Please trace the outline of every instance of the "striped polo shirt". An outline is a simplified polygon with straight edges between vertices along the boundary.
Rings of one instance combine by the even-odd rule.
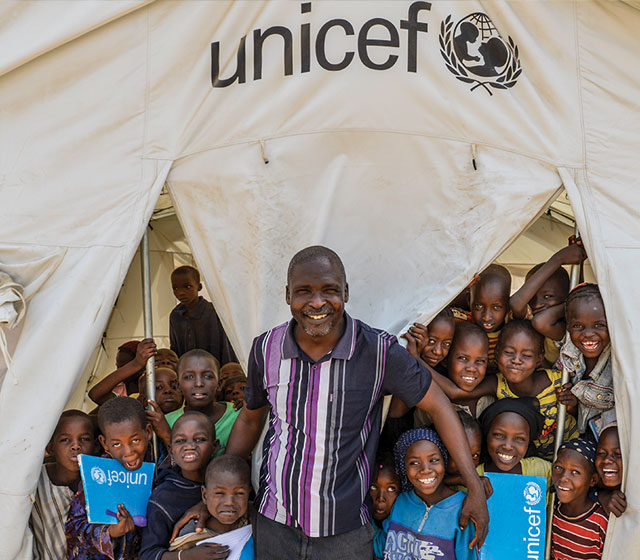
[[[370,520],[364,501],[367,495],[381,428],[383,395],[397,395],[409,406],[415,406],[425,395],[431,382],[431,374],[400,345],[394,336],[368,326],[345,313],[346,325],[345,332],[331,352],[316,362],[307,356],[296,343],[293,334],[294,320],[270,330],[254,340],[249,361],[245,400],[248,410],[269,405],[268,427],[263,447],[263,458],[256,504],[261,514],[280,523],[300,528],[309,537],[331,536],[359,528]]]
[[[600,504],[594,503],[588,511],[577,517],[570,517],[563,515],[560,509],[561,504],[557,504],[554,513],[552,531],[552,559],[557,560],[601,560],[608,523],[608,517]]]

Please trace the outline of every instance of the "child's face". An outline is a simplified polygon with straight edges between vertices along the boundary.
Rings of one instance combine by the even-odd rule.
[[[219,442],[212,433],[211,426],[207,426],[200,418],[188,418],[177,423],[171,433],[171,442],[170,449],[174,462],[180,467],[183,472],[196,472],[205,469],[212,455],[216,452],[219,447]]]
[[[155,357],[155,366],[158,368],[168,368],[177,371],[178,357],[173,351],[167,348],[162,348],[157,350],[157,353]]]
[[[197,301],[198,297],[198,293],[202,288],[202,284],[195,281],[191,274],[187,273],[180,273],[176,274],[172,274],[171,279],[173,293],[180,303],[188,307]]]
[[[586,358],[597,358],[608,344],[610,340],[605,311],[601,300],[594,298],[575,299],[569,306],[567,316],[567,329],[573,343]]]
[[[487,332],[493,332],[500,329],[509,310],[509,295],[502,283],[495,281],[488,281],[478,284],[472,291],[471,313],[474,322]]]
[[[405,455],[405,465],[408,479],[415,491],[417,495],[427,503],[434,503],[442,492],[442,484],[445,474],[445,465],[443,457],[437,446],[433,443],[427,440],[420,440],[410,446]]]
[[[450,378],[457,386],[466,391],[471,391],[484,379],[488,362],[488,340],[475,336],[470,336],[460,333],[454,344],[449,356],[448,365],[448,373]]]
[[[473,430],[465,429],[465,434],[467,438],[471,453],[473,464],[477,467],[480,463],[482,444],[482,437],[479,430]],[[447,474],[453,475],[460,473],[455,462],[451,456],[449,459],[447,466]]]
[[[369,493],[373,502],[373,506],[372,515],[375,520],[381,521],[387,518],[396,499],[400,492],[400,482],[395,472],[390,467],[385,467],[381,469],[376,469],[375,477],[370,486]]]
[[[526,454],[530,440],[530,432],[529,425],[523,417],[513,412],[503,412],[496,417],[490,427],[487,437],[487,451],[493,463],[500,471],[509,472],[513,471]]]
[[[243,516],[246,514],[248,505],[249,491],[249,483],[237,474],[228,472],[218,472],[215,477],[214,480],[210,481],[202,491],[203,499],[212,518],[220,525],[222,530],[227,530]]]
[[[218,385],[218,369],[215,363],[211,360],[204,357],[192,356],[183,361],[179,373],[179,383],[180,389],[188,406],[196,409],[205,407],[214,402]]]
[[[421,357],[429,366],[434,367],[447,357],[451,346],[455,331],[455,324],[452,318],[437,317],[427,327],[428,333],[427,342],[421,352]]]
[[[69,471],[75,472],[79,472],[79,466],[77,458],[79,454],[86,454],[90,455],[94,453],[96,449],[96,443],[93,425],[89,419],[78,416],[71,416],[61,420],[54,434],[48,447],[49,452],[54,456],[56,464],[60,467]]]
[[[616,427],[612,427],[605,430],[601,435],[598,442],[595,463],[596,469],[599,477],[603,485],[607,487],[619,487],[622,482],[622,478],[623,466],[618,431]]]
[[[585,457],[576,451],[571,449],[563,449],[559,451],[556,461],[553,463],[552,474],[552,481],[557,493],[558,500],[562,503],[569,503],[582,500],[588,495],[590,487],[594,485],[597,481],[597,475],[592,467]]]
[[[142,465],[147,448],[148,442],[151,437],[151,430],[148,424],[143,427],[137,419],[130,419],[119,423],[109,424],[104,428],[105,434],[98,437],[106,453],[119,462],[128,470],[133,471],[139,469]]]
[[[244,393],[246,382],[244,381],[236,381],[234,382],[226,383],[224,389],[224,400],[228,402],[236,402],[244,398]]]
[[[538,342],[529,333],[521,331],[516,331],[507,336],[498,350],[497,355],[498,370],[502,373],[510,384],[517,384],[529,378],[540,364],[543,358]]]
[[[177,410],[182,404],[183,398],[178,385],[177,376],[174,371],[167,368],[160,368],[156,370],[156,401],[164,414]]]
[[[562,282],[557,277],[553,276],[547,280],[530,301],[529,305],[534,315],[535,314],[549,308],[563,303],[566,299],[568,294]]]

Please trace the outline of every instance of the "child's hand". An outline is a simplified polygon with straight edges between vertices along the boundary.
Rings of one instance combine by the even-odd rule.
[[[578,401],[575,395],[571,391],[572,385],[571,383],[567,383],[561,387],[556,389],[557,400],[559,404],[564,404],[567,408],[567,413],[574,414],[577,408]]]
[[[231,552],[228,546],[214,543],[206,543],[184,551],[183,552],[180,559],[185,560],[210,560],[227,559]]]
[[[170,438],[171,430],[166,419],[159,406],[155,401],[149,399],[148,403],[153,407],[153,410],[146,410],[146,416],[153,429],[159,438],[161,438],[166,444],[170,443]]]
[[[118,511],[117,514],[118,523],[109,526],[109,534],[111,538],[121,537],[135,529],[133,518],[122,503],[117,506]]]
[[[428,341],[428,328],[424,325],[420,323],[414,323],[409,329],[409,333],[413,336],[416,341],[418,354],[421,354]]]
[[[598,499],[608,516],[612,513],[617,517],[620,517],[625,511],[627,507],[627,503],[625,494],[619,490],[608,491],[606,490],[599,490]]]
[[[406,349],[411,355],[417,359],[419,356],[417,349],[417,343],[415,338],[411,334],[410,330],[400,336],[406,340],[407,340],[407,344]]]
[[[136,363],[141,369],[145,368],[146,364],[150,357],[154,356],[157,352],[157,348],[155,343],[153,339],[148,338],[142,340],[138,345],[136,351],[136,355],[134,359]]]
[[[556,253],[556,256],[560,261],[562,265],[570,265],[582,263],[587,257],[587,255],[582,244],[582,241],[573,236],[569,238],[569,245]]]
[[[234,410],[238,410],[242,408],[244,405],[244,399],[241,398],[234,401],[233,402]]]
[[[169,543],[173,542],[177,537],[180,531],[190,520],[195,519],[196,523],[195,532],[198,533],[202,532],[205,527],[207,521],[211,516],[205,503],[202,501],[188,509],[176,523],[170,538]]]

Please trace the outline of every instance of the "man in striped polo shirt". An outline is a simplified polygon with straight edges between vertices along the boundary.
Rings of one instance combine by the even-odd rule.
[[[258,514],[254,529],[255,549],[258,560],[372,559],[372,530],[365,501],[380,433],[383,395],[395,394],[409,406],[416,406],[428,412],[462,475],[469,492],[463,507],[460,524],[465,527],[470,518],[476,524],[477,534],[472,544],[481,545],[487,533],[488,515],[483,487],[476,473],[463,429],[448,399],[431,379],[431,373],[399,345],[395,337],[350,317],[343,309],[350,296],[344,268],[338,255],[326,247],[314,246],[302,250],[293,257],[288,270],[286,297],[293,319],[254,339],[249,360],[245,403],[231,433],[226,452],[247,457],[257,442],[268,417],[268,426],[262,452],[262,465],[256,503]]]

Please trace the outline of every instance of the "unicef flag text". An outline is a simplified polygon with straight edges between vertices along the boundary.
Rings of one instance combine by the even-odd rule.
[[[146,526],[146,516],[147,504],[151,494],[155,467],[154,463],[143,463],[140,469],[133,471],[126,470],[117,460],[86,455],[80,455],[79,460],[81,475],[85,493],[88,518],[90,523],[105,524],[117,524],[116,514],[118,504],[124,504],[137,526]]]
[[[545,546],[546,511],[546,479],[542,477],[495,473],[484,473],[491,481],[494,491],[488,502],[490,518],[489,533],[484,545],[480,550],[480,560],[544,560]]]

